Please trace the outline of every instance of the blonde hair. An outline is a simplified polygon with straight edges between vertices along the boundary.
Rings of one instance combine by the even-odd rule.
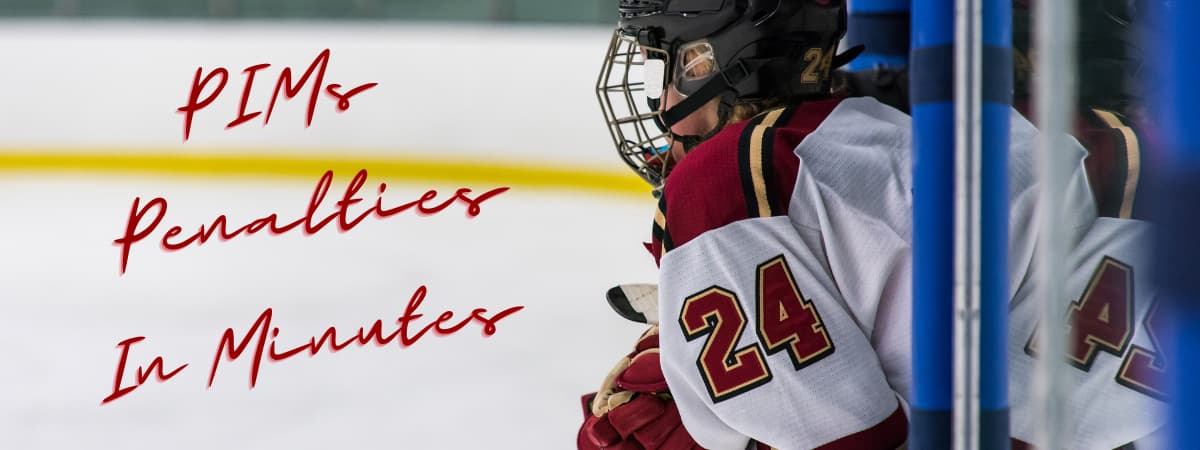
[[[735,104],[729,118],[729,123],[735,123],[750,119],[762,113],[783,105],[783,99],[773,98],[746,102],[740,102]]]

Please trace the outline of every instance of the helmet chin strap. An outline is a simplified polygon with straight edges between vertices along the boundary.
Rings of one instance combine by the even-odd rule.
[[[735,62],[732,67],[723,70],[714,75],[693,93],[671,108],[663,112],[661,116],[662,125],[668,129],[702,107],[711,100],[727,92],[736,92],[735,86],[770,62],[770,59],[743,59]]]
[[[674,106],[665,111],[655,119],[659,127],[670,134],[673,140],[682,144],[685,151],[689,151],[702,142],[712,137],[725,126],[732,111],[736,93],[735,86],[771,61],[768,59],[740,59],[730,68],[717,73],[693,93]],[[672,127],[702,107],[713,99],[721,97],[718,109],[718,124],[712,129],[702,135],[680,135],[670,131]]]
[[[668,131],[673,141],[682,143],[685,153],[697,146],[704,141],[716,135],[728,122],[728,120],[732,113],[733,107],[734,96],[732,91],[728,91],[720,96],[721,100],[718,106],[718,121],[713,128],[701,135],[682,135]]]

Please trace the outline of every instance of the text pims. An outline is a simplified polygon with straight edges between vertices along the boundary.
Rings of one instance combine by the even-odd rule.
[[[379,84],[373,82],[363,84],[343,92],[341,84],[333,83],[324,86],[324,79],[330,56],[330,49],[321,51],[300,78],[293,84],[292,69],[286,66],[280,74],[273,91],[263,121],[264,127],[269,121],[281,91],[287,100],[296,97],[315,73],[307,105],[306,126],[311,125],[319,95],[323,85],[325,92],[337,101],[337,112],[345,112],[350,106],[350,98]],[[189,140],[192,123],[195,113],[211,104],[223,90],[229,78],[229,71],[223,67],[218,67],[205,75],[203,67],[199,67],[196,71],[186,104],[178,108],[178,112],[184,114],[184,141]],[[263,111],[247,112],[247,105],[256,74],[261,70],[269,68],[272,64],[264,63],[246,67],[243,71],[246,77],[237,115],[232,121],[227,124],[226,129],[232,128],[247,122],[259,116]],[[205,88],[215,77],[218,81],[215,89],[203,99],[200,98]]]

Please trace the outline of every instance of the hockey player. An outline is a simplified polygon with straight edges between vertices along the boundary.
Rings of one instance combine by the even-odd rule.
[[[908,117],[872,99],[848,99],[832,95],[831,71],[844,60],[834,55],[846,24],[845,0],[763,1],[742,2],[621,0],[621,24],[614,36],[599,88],[615,141],[625,160],[649,182],[662,186],[651,251],[660,262],[659,334],[649,333],[627,364],[621,364],[589,408],[593,415],[581,431],[580,445],[657,448],[666,439],[679,439],[680,430],[659,426],[678,411],[687,433],[703,448],[743,449],[753,441],[779,448],[895,448],[906,442],[907,426],[902,397],[908,389],[908,303],[886,298],[907,293],[907,191]],[[670,393],[636,389],[658,359]],[[812,166],[797,148],[803,141],[817,162]],[[649,339],[661,343],[661,354],[647,353]],[[830,171],[860,170],[849,177]],[[641,91],[650,105],[629,94]],[[638,80],[635,65],[644,69]]]
[[[910,382],[911,234],[910,124],[907,115],[870,98],[845,98],[831,82],[831,70],[844,60],[833,54],[845,27],[844,0],[747,1],[693,0],[621,0],[621,17],[598,88],[616,145],[627,164],[660,189],[651,250],[661,269],[657,311],[625,296],[616,306],[628,316],[658,323],[614,369],[596,396],[585,399],[586,420],[578,435],[580,448],[855,448],[896,448],[906,441],[905,400]],[[1159,422],[1142,412],[1157,406],[1154,375],[1163,368],[1150,332],[1152,295],[1137,251],[1145,230],[1138,224],[1098,221],[1082,164],[1071,173],[1065,215],[1073,244],[1072,309],[1076,386],[1088,386],[1068,396],[1073,411],[1126,412],[1119,427],[1093,416],[1077,422],[1069,441],[1081,448],[1113,448],[1153,432]],[[1013,324],[1010,346],[1014,436],[1028,441],[1035,428],[1027,399],[1035,350],[1029,345],[1039,308],[1030,300],[1034,230],[1033,126],[1014,113],[1012,134],[1010,263]]]

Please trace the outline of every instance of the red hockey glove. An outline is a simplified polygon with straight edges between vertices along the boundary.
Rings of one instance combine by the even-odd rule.
[[[676,405],[671,398],[659,363],[658,330],[655,325],[642,335],[633,352],[621,359],[605,379],[599,392],[583,396],[584,422],[576,439],[579,450],[684,450],[701,449],[683,427]]]

